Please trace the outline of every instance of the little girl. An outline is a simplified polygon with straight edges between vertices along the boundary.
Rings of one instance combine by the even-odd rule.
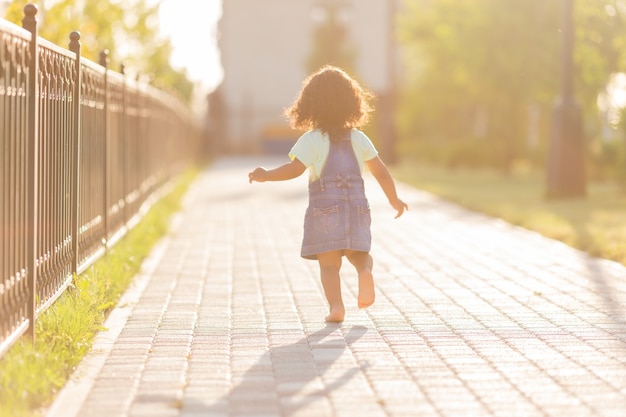
[[[363,167],[367,167],[379,184],[399,218],[408,207],[397,195],[394,181],[369,138],[358,129],[367,123],[371,109],[366,101],[371,97],[357,82],[337,67],[326,66],[306,79],[301,92],[294,105],[285,111],[293,128],[309,130],[300,137],[289,153],[291,162],[270,170],[259,167],[249,174],[249,182],[280,181],[296,178],[309,168],[309,206],[306,211],[301,256],[307,259],[318,260],[322,284],[330,309],[326,322],[340,322],[344,320],[345,310],[342,298],[339,272],[343,255],[357,270],[359,283],[358,308],[365,308],[373,304],[375,295],[372,271],[373,260],[369,253],[371,242],[369,205],[364,192]]]

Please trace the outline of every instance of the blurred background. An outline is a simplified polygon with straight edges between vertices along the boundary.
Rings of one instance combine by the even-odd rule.
[[[377,117],[368,131],[389,163],[408,156],[452,168],[476,168],[491,167],[506,173],[523,166],[547,167],[551,144],[556,140],[568,143],[569,137],[554,137],[562,127],[554,114],[565,99],[575,99],[574,116],[581,120],[564,122],[579,127],[580,132],[566,132],[573,141],[585,141],[570,157],[573,171],[584,171],[592,178],[625,178],[624,128],[626,28],[624,21],[626,2],[619,0],[550,1],[536,0],[376,0],[360,1],[338,0],[270,0],[259,2],[248,0],[226,0],[219,25],[219,43],[224,79],[212,96],[214,124],[225,147],[237,151],[260,148],[264,150],[287,150],[296,133],[289,131],[280,112],[293,101],[305,76],[328,62],[345,68],[377,95]],[[570,91],[564,92],[564,79],[572,79]],[[567,66],[567,53],[571,54],[572,65]]]
[[[82,32],[83,55],[97,62],[99,50],[110,49],[112,68],[124,63],[129,73],[151,80],[154,85],[175,91],[208,118],[216,150],[241,152],[260,151],[284,151],[299,133],[290,131],[281,111],[294,100],[306,75],[325,64],[336,64],[346,69],[377,95],[377,117],[368,132],[391,163],[400,156],[413,156],[450,167],[494,167],[506,172],[524,163],[544,167],[555,122],[552,115],[563,92],[564,13],[572,13],[573,65],[570,69],[574,94],[581,111],[587,173],[593,178],[610,176],[624,180],[626,166],[624,108],[626,104],[626,2],[622,0],[478,0],[263,0],[117,0],[43,0],[39,2],[40,36],[64,46],[69,31],[78,29]],[[3,1],[0,10],[7,19],[19,23],[26,0]]]

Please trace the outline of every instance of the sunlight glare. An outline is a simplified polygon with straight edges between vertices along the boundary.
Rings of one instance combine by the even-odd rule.
[[[171,39],[173,47],[173,51],[171,59],[172,66],[179,69],[185,68],[190,79],[200,84],[200,88],[206,92],[214,90],[221,81],[222,73],[217,42],[217,22],[221,16],[222,8],[220,0],[162,0],[159,15],[161,33]]]

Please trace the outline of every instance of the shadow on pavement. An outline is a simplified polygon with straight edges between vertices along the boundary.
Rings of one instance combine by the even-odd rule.
[[[181,405],[183,410],[199,416],[227,416],[231,415],[260,416],[290,416],[300,409],[320,400],[321,408],[332,392],[350,381],[353,376],[361,371],[361,367],[350,364],[336,364],[337,361],[350,346],[368,331],[365,326],[352,326],[342,337],[341,326],[331,324],[293,343],[272,348],[264,354],[240,377],[233,373],[232,380],[234,386],[227,395],[210,404],[200,402],[194,399],[185,399]]]

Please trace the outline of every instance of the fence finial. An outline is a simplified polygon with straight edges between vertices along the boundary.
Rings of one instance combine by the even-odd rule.
[[[105,49],[101,51],[99,57],[99,64],[104,67],[106,68],[108,67],[109,59],[108,60],[109,50],[107,49]]]
[[[23,28],[31,32],[32,33],[36,33],[37,20],[36,15],[38,12],[38,7],[34,4],[29,3],[25,5],[23,10],[24,12],[24,17],[22,20],[22,24]]]
[[[74,31],[70,33],[70,39],[69,48],[72,52],[79,53],[81,45],[80,40],[81,36],[80,32],[76,31]]]

